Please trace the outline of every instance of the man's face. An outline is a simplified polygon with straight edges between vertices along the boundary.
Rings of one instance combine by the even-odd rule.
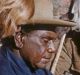
[[[26,33],[23,37],[23,46],[20,51],[21,55],[25,60],[29,61],[34,68],[37,68],[35,67],[40,68],[44,68],[45,66],[49,61],[52,55],[52,53],[55,53],[56,51],[54,43],[55,39],[56,41],[57,35],[56,33],[52,31],[42,30],[35,30],[33,31],[32,31],[28,33]]]

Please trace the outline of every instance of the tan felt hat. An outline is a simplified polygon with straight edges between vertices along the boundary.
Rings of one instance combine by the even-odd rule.
[[[27,24],[31,24],[35,25],[36,23],[36,25],[41,24],[45,25],[48,24],[52,26],[67,26],[67,27],[71,26],[71,27],[76,25],[76,23],[68,21],[60,20],[62,19],[55,19],[53,15],[53,5],[51,1],[52,0],[34,0],[35,2],[35,11],[32,19],[28,20],[27,23]]]

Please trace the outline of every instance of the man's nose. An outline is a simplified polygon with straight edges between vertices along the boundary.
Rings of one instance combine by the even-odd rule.
[[[49,41],[48,48],[48,52],[52,53],[55,52],[56,52],[56,51],[53,41],[51,41],[53,40]]]

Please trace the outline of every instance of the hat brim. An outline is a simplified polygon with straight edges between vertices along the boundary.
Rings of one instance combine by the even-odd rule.
[[[19,24],[22,25],[30,25],[28,24],[33,25],[45,25],[56,26],[67,27],[71,27],[76,26],[76,23],[74,22],[66,21],[59,19],[29,19],[31,20],[27,20],[26,24]],[[19,26],[19,25],[18,24],[18,26]]]
[[[30,19],[32,20],[28,20],[27,23],[28,24],[37,25],[41,25],[39,24],[44,25],[59,26],[70,27],[72,27],[76,25],[76,23],[74,22],[66,21],[58,19]]]

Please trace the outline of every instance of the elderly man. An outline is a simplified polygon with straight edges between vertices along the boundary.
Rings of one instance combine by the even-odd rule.
[[[2,19],[1,24],[3,27],[4,25],[2,36],[1,35],[2,47],[0,49],[0,75],[53,75],[49,71],[45,69],[45,65],[49,62],[52,55],[52,53],[56,54],[56,48],[54,43],[58,36],[59,35],[56,29],[56,26],[64,26],[65,23],[65,26],[71,26],[75,24],[70,22],[59,20],[54,20],[52,16],[52,14],[50,17],[49,12],[51,15],[52,8],[51,10],[51,12],[49,8],[46,9],[47,5],[45,4],[51,3],[47,1],[49,0],[43,0],[43,1],[39,7],[37,6],[35,10],[36,12],[37,10],[37,8],[41,7],[41,9],[45,9],[42,12],[37,12],[38,16],[34,16],[34,2],[33,0],[4,0],[4,2],[1,1],[0,12],[0,19]],[[52,7],[49,5],[50,9]],[[40,4],[36,4],[35,6],[38,5]],[[41,17],[42,14],[42,19]],[[33,15],[34,17],[32,18]],[[41,16],[40,14],[41,13]]]

